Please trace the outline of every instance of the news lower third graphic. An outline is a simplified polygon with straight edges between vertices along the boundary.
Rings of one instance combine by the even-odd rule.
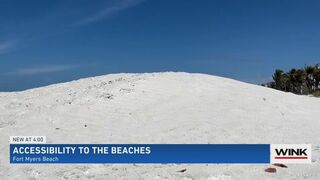
[[[170,163],[203,163],[208,164],[213,163],[234,164],[258,164],[281,163],[311,163],[311,144],[47,144],[45,136],[10,136],[10,164],[32,164],[83,163],[159,163],[163,164]]]

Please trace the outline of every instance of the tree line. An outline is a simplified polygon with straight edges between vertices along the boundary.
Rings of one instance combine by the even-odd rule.
[[[305,66],[304,68],[296,69],[294,68],[286,72],[280,69],[276,69],[272,77],[273,77],[273,81],[267,84],[266,85],[266,86],[283,91],[287,92],[291,92],[297,94],[318,94],[320,91],[320,68],[318,64],[317,65],[311,66]]]

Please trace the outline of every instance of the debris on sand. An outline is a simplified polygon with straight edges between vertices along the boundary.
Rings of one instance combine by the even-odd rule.
[[[266,171],[264,172],[272,173],[276,173],[277,172],[276,168],[268,168],[264,170]]]
[[[187,169],[183,169],[176,172],[181,172],[182,173],[187,171]]]
[[[274,163],[276,164],[272,164],[275,166],[284,168],[288,168],[289,167],[285,165],[280,163]]]

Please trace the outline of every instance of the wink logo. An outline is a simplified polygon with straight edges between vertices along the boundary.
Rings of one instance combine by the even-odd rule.
[[[270,145],[271,157],[270,162],[273,163],[311,163],[311,144],[272,144]]]

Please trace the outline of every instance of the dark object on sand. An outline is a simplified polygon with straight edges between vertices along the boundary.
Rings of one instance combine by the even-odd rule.
[[[285,168],[289,168],[285,165],[280,163],[274,163],[276,164],[272,164],[275,166]]]
[[[264,172],[272,173],[276,173],[277,172],[276,168],[268,168],[264,170],[266,171]]]
[[[188,169],[183,169],[176,172],[182,172],[182,173],[186,171]]]

